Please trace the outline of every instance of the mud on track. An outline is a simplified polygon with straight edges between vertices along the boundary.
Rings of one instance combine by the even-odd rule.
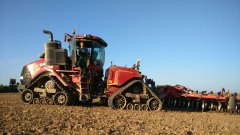
[[[163,111],[157,112],[137,111],[117,110],[113,110],[107,107],[101,106],[85,107],[81,106],[70,106],[66,107],[62,106],[34,105],[26,105],[21,103],[19,99],[19,94],[0,94],[0,134],[8,133],[15,134],[88,134],[236,134],[240,135],[240,115],[232,115],[227,113],[193,112],[168,111],[168,112]]]

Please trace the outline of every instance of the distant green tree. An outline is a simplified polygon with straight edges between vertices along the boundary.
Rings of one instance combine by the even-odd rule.
[[[15,87],[4,86],[3,84],[0,84],[0,93],[9,93],[18,92],[17,88]]]

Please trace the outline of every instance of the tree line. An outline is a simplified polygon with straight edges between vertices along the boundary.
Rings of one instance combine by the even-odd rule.
[[[4,86],[2,83],[0,86],[0,93],[13,93],[18,92],[17,87],[15,86]]]

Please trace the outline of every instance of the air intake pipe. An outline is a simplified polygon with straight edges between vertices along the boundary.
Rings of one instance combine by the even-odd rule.
[[[50,40],[49,38],[50,42],[53,42],[53,36],[52,32],[51,32],[47,30],[43,30],[43,33],[48,34],[49,34]]]
[[[65,49],[61,49],[61,42],[56,40],[53,40],[53,36],[52,32],[51,32],[47,30],[43,30],[43,33],[48,34],[50,38],[50,42],[44,44],[45,58],[45,65],[67,65],[67,50]]]

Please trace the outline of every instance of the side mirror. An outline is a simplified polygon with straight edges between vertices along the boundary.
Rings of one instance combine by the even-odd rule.
[[[64,36],[64,42],[68,41],[67,40],[67,36],[72,37],[74,36],[69,35],[71,34],[65,33]]]
[[[137,59],[136,63],[136,67],[138,71],[139,70],[140,64],[140,59]]]

